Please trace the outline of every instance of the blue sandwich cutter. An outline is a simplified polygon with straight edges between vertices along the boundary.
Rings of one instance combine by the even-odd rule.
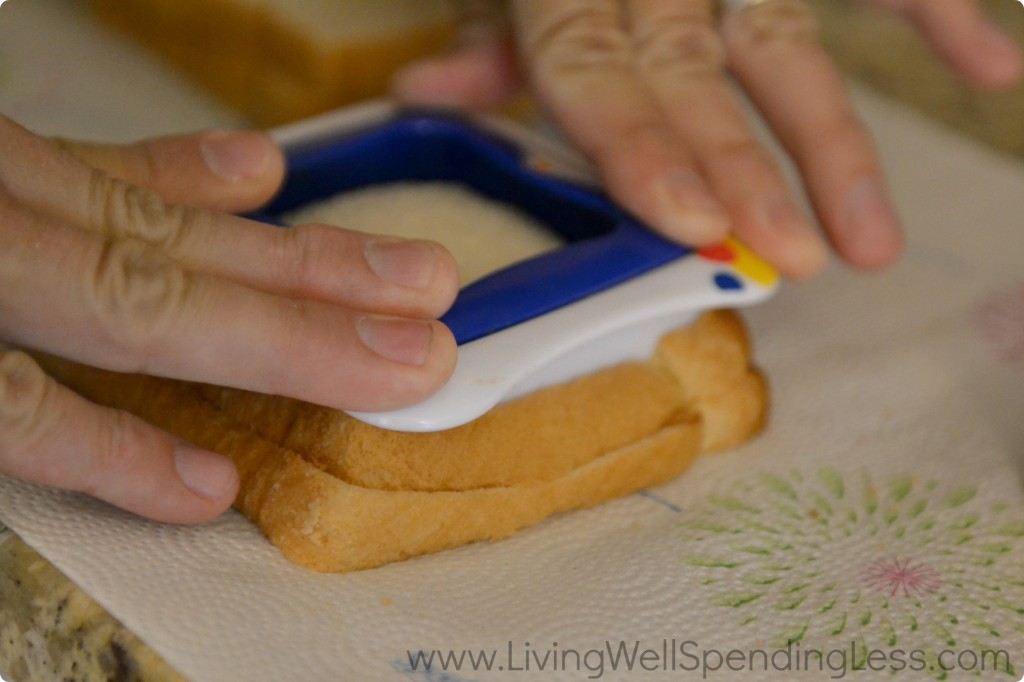
[[[451,380],[437,393],[419,404],[387,412],[352,412],[353,417],[393,431],[433,431],[456,427],[480,416],[499,403],[619,362],[648,358],[661,335],[690,322],[703,310],[752,304],[768,298],[778,285],[775,270],[734,240],[698,252],[660,237],[610,201],[598,188],[586,163],[552,139],[505,120],[433,111],[401,110],[385,103],[373,103],[275,130],[288,158],[288,172],[281,193],[255,217],[274,223],[281,214],[337,194],[376,184],[416,181],[448,181],[523,211],[567,241],[564,247],[515,264],[465,286],[442,321],[451,329],[459,345],[457,365]]]

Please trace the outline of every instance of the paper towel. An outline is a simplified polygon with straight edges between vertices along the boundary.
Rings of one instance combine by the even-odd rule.
[[[766,433],[740,450],[699,460],[689,472],[670,484],[598,508],[562,515],[499,543],[480,544],[355,574],[320,575],[289,565],[242,516],[232,513],[199,528],[172,527],[143,521],[81,496],[0,478],[0,518],[185,675],[196,682],[265,679],[285,680],[736,679],[893,679],[933,679],[951,665],[950,680],[1011,660],[1015,673],[984,671],[982,679],[1017,679],[1024,671],[1024,364],[1020,347],[1024,332],[1024,167],[936,129],[893,105],[858,92],[857,103],[874,131],[909,231],[908,255],[900,266],[881,274],[854,274],[836,265],[814,282],[787,285],[775,300],[748,312],[758,359],[772,383],[773,411]]]

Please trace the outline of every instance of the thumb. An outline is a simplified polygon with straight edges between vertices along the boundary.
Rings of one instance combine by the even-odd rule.
[[[188,445],[132,415],[94,404],[53,380],[32,357],[25,353],[0,346],[0,473],[51,486],[83,492],[134,513],[162,522],[198,524],[219,515],[232,503],[239,489],[239,476],[234,464],[226,457]],[[67,370],[72,364],[56,358],[41,358],[51,366],[64,367],[66,372],[97,372],[88,368]]]
[[[270,198],[280,185],[284,172],[284,157],[276,144],[266,133],[254,131],[211,131],[202,133],[155,138],[124,145],[105,145],[62,139],[53,139],[55,145],[91,166],[130,183],[154,190],[168,203],[180,203],[218,211],[235,212],[256,208]]]

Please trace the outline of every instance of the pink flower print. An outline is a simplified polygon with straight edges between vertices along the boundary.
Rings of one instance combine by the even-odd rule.
[[[912,592],[917,594],[937,592],[941,583],[938,571],[922,563],[915,563],[909,559],[902,561],[898,558],[877,560],[868,567],[865,576],[866,584],[878,591],[887,593],[891,597],[901,594],[905,597],[909,597]]]

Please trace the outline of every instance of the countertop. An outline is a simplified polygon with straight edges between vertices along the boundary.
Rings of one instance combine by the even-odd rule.
[[[168,681],[182,679],[157,656],[49,563],[8,529],[0,524],[0,672],[11,682],[35,680],[115,680],[126,682],[137,680]]]
[[[0,672],[10,681],[61,679],[80,680],[176,680],[183,679],[148,648],[11,531],[0,525]],[[839,0],[809,0],[822,17],[823,38],[845,71],[853,78],[894,97],[999,150],[1024,158],[1024,87],[994,95],[978,95],[961,86],[935,62],[912,30],[888,17]],[[1011,29],[1024,45],[1024,11],[1016,0],[992,0],[988,3],[999,22]]]

